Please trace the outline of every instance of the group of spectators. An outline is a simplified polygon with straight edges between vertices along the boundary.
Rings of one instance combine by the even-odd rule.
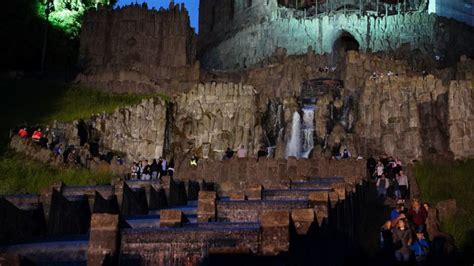
[[[403,170],[403,164],[401,160],[390,156],[383,156],[377,160],[371,156],[367,159],[367,167],[368,173],[372,180],[376,185],[378,195],[381,200],[385,200],[389,197],[395,200],[396,204],[394,209],[391,212],[389,218],[380,229],[380,247],[385,258],[391,258],[402,264],[413,262],[417,265],[425,265],[429,254],[430,245],[427,239],[426,224],[427,223],[429,204],[424,204],[418,199],[413,199],[409,202],[409,185],[408,178]],[[408,202],[410,207],[406,208]]]
[[[172,177],[174,173],[174,160],[170,160],[169,164],[166,158],[161,158],[157,159],[159,160],[153,159],[151,165],[148,160],[142,160],[137,162],[133,162],[130,169],[130,179],[135,180],[152,180],[161,179],[162,176],[168,175]]]
[[[376,182],[377,191],[380,198],[384,200],[388,196],[397,200],[399,199],[404,200],[408,197],[409,187],[408,177],[406,175],[403,170],[402,161],[398,159],[392,157],[384,156],[378,160],[374,159],[371,155],[367,161],[367,168],[369,176]]]
[[[422,204],[419,199],[413,199],[409,209],[405,208],[405,202],[401,200],[398,201],[396,207],[391,211],[389,220],[385,222],[380,231],[380,246],[383,253],[387,256],[393,258],[398,262],[403,263],[407,263],[414,260],[417,265],[426,265],[430,249],[430,245],[427,239],[426,224],[427,223],[429,204]]]
[[[101,161],[106,161],[110,164],[115,155],[111,152],[103,154],[99,153],[98,148],[93,148],[88,142],[78,146],[72,145],[64,145],[59,136],[54,130],[50,130],[49,127],[41,128],[33,128],[21,127],[17,133],[19,137],[25,140],[31,141],[43,148],[51,150],[58,159],[58,162],[73,166],[78,166],[89,167],[90,162],[94,156],[98,157]],[[117,159],[118,164],[123,164],[123,161],[119,155]]]
[[[248,157],[248,152],[244,145],[241,145],[237,151],[238,152],[233,151],[229,146],[226,150],[222,159],[223,161],[225,160],[229,160],[233,157],[235,153],[237,153],[237,157],[240,158],[244,158]],[[265,146],[261,146],[258,151],[257,154],[257,159],[268,156],[268,153],[264,147]]]

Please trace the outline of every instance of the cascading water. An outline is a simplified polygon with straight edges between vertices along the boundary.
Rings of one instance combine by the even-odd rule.
[[[292,122],[292,126],[291,135],[290,139],[287,144],[285,156],[286,160],[289,156],[293,156],[299,158],[301,154],[301,120],[300,115],[298,112],[294,112]]]
[[[303,111],[303,144],[301,153],[301,157],[304,158],[309,158],[309,156],[314,147],[314,110],[315,112],[314,106],[304,106]]]

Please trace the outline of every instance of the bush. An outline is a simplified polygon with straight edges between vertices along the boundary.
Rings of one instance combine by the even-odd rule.
[[[456,199],[460,211],[454,216],[442,222],[442,229],[454,237],[457,246],[467,254],[474,254],[474,241],[473,237],[474,233],[474,173],[474,160],[461,161],[439,163],[427,162],[415,166],[415,175],[421,191],[423,200],[427,201],[434,205],[438,202],[449,199]]]

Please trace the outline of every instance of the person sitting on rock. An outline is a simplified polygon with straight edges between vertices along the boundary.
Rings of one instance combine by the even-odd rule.
[[[67,163],[70,165],[76,165],[77,163],[77,154],[75,149],[72,149],[67,156]]]
[[[53,151],[56,156],[61,156],[59,155],[63,154],[63,144],[60,143],[60,144],[55,145],[54,149],[53,150]]]
[[[344,159],[348,159],[352,156],[350,152],[346,147],[343,152],[342,157]]]
[[[232,158],[234,154],[234,151],[229,147],[228,147],[225,152],[225,154],[223,158],[223,160],[228,160]]]
[[[268,152],[265,150],[263,146],[260,146],[260,148],[257,153],[257,160],[262,157],[266,157],[268,156]]]
[[[43,133],[41,132],[41,128],[38,128],[37,130],[33,132],[32,136],[32,140],[35,142],[39,143],[42,137],[43,137]]]
[[[237,152],[237,157],[239,158],[243,158],[247,157],[247,149],[245,149],[244,145],[241,145]]]
[[[21,128],[18,133],[19,137],[23,139],[26,139],[28,136],[27,128]]]

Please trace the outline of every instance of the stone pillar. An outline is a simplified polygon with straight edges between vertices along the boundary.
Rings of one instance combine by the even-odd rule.
[[[119,215],[107,214],[93,214],[91,218],[90,235],[87,254],[87,266],[102,266],[105,261],[112,264],[116,261],[116,257],[118,253],[119,225]]]
[[[42,191],[39,197],[40,202],[42,203],[44,212],[45,218],[46,223],[49,223],[49,217],[51,204],[52,198],[53,190],[57,190],[58,192],[62,193],[63,188],[65,183],[59,182],[56,183],[53,183],[49,188],[48,190]]]
[[[182,227],[183,224],[187,222],[187,220],[184,214],[179,210],[161,210],[160,213],[160,227]]]
[[[261,215],[260,220],[262,229],[261,234],[261,242],[260,251],[262,255],[271,255],[269,256],[277,255],[281,252],[285,252],[289,250],[289,245],[290,235],[289,231],[290,217],[288,211],[268,211],[270,212],[265,212]]]
[[[296,229],[298,235],[303,235],[307,234],[310,228],[313,224],[315,220],[315,211],[312,209],[296,209],[291,211],[291,218]]]
[[[117,198],[118,206],[119,206],[119,210],[120,212],[122,208],[123,194],[124,181],[119,179],[118,180],[114,180],[112,183],[112,185],[114,188],[114,192]]]
[[[217,213],[216,204],[216,199],[217,197],[216,192],[212,191],[199,191],[198,203],[197,216],[197,221],[200,222],[204,222],[215,221],[216,219],[216,211]]]

